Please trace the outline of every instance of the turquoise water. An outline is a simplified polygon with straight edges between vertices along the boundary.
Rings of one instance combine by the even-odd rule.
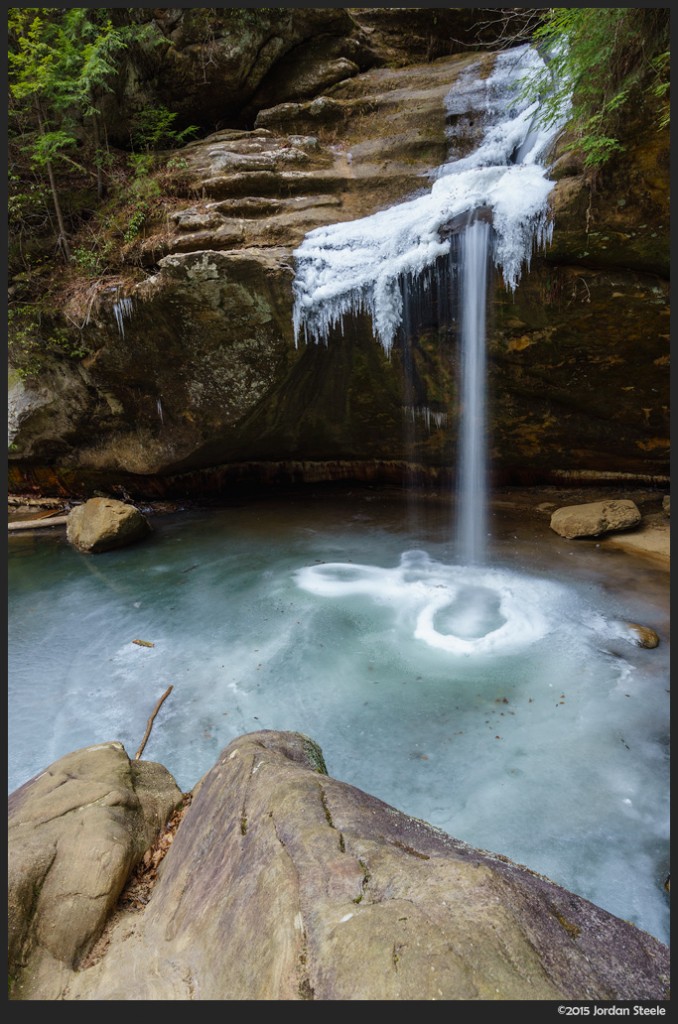
[[[9,542],[9,788],[10,792],[67,752],[102,741],[119,740],[134,757],[155,703],[170,684],[174,689],[158,713],[143,756],[166,765],[184,791],[194,786],[233,737],[261,729],[299,730],[320,743],[331,774],[475,846],[505,854],[667,941],[668,909],[663,883],[668,871],[668,576],[590,543],[568,542],[495,511],[491,519],[491,575],[480,580],[456,564],[449,543],[449,509],[431,509],[413,532],[405,504],[372,492],[354,493],[153,516],[153,537],[137,546],[92,557],[71,549],[62,531],[12,535]],[[662,639],[655,651],[636,648],[620,624],[627,620],[653,626]]]

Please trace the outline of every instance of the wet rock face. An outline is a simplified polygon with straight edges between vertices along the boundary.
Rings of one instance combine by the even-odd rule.
[[[312,227],[365,215],[422,187],[421,175],[443,159],[446,149],[443,100],[452,80],[470,61],[467,56],[449,66],[409,69],[407,95],[394,96],[399,73],[385,70],[355,85],[337,99],[343,122],[354,124],[349,142],[336,143],[335,125],[314,124],[315,136],[305,130],[316,114],[315,101],[277,106],[274,119],[281,129],[225,130],[184,150],[193,199],[172,216],[170,235],[148,238],[145,259],[158,269],[128,295],[119,325],[113,315],[117,293],[103,302],[85,331],[92,353],[82,367],[98,402],[85,416],[73,402],[69,406],[78,440],[60,461],[67,472],[141,475],[175,473],[230,460],[399,458],[402,439],[398,382],[364,320],[344,339],[339,331],[331,346],[295,345],[292,321],[293,249]],[[20,459],[25,441],[17,438],[15,461]],[[37,460],[41,443],[34,439]]]
[[[443,99],[472,63],[489,71],[492,53],[466,53],[407,66],[386,29],[390,17],[419,17],[424,12],[356,9],[347,29],[347,10],[287,11],[286,23],[299,42],[274,59],[262,49],[262,73],[246,94],[252,101],[253,129],[227,127],[181,151],[187,198],[145,239],[141,256],[148,278],[127,292],[130,314],[119,329],[112,306],[121,293],[103,294],[79,340],[92,353],[67,375],[57,364],[35,385],[28,381],[13,390],[10,458],[15,487],[56,476],[63,490],[120,484],[122,474],[134,475],[137,495],[158,495],[170,475],[259,461],[378,462],[409,461],[432,473],[456,463],[459,364],[456,325],[429,324],[407,349],[401,338],[386,360],[364,316],[336,331],[327,346],[295,342],[292,326],[294,250],[313,228],[366,216],[428,190],[431,170],[443,162],[450,146]],[[640,123],[623,156],[600,176],[594,190],[570,156],[556,154],[553,245],[535,258],[513,294],[496,278],[488,326],[489,443],[491,471],[498,480],[541,482],[578,473],[624,475],[663,483],[669,467],[668,136]],[[198,12],[167,14],[166,32],[175,40],[176,95],[201,49]],[[225,71],[225,37],[215,30],[212,46],[222,88],[235,88]],[[416,404],[404,385],[407,364],[416,368]],[[313,43],[318,61],[304,64],[303,47]],[[200,92],[208,104],[221,94],[207,83]],[[252,41],[247,31],[241,41],[240,60]],[[300,82],[306,73],[317,76],[316,85]],[[217,74],[208,60],[205,75]]]
[[[648,96],[631,106],[621,130],[622,152],[599,170],[593,178],[582,173],[583,168],[564,152],[572,141],[566,135],[561,139],[554,154],[554,177],[559,181],[553,196],[556,230],[547,258],[554,263],[577,262],[584,266],[617,270],[624,268],[669,279],[670,237],[668,190],[670,155],[670,140],[667,130],[657,130],[658,113]]]
[[[499,285],[495,294],[494,327],[489,336],[489,389],[492,405],[491,443],[493,459],[508,470],[531,467],[535,473],[615,470],[640,476],[667,475],[669,462],[669,281],[645,272],[550,263],[550,257],[537,257],[513,296]]]
[[[409,1000],[668,999],[668,949],[648,934],[502,856],[475,849],[353,787],[328,776],[321,751],[311,739],[297,733],[262,731],[234,739],[194,790],[192,802],[160,867],[158,880],[144,909],[120,911],[102,936],[101,955],[79,965],[56,950],[51,960],[35,947],[28,947],[11,996],[16,999]],[[38,905],[37,924],[48,934],[63,912],[58,902],[42,902]],[[57,820],[64,847],[77,829],[76,817]],[[20,850],[27,870],[38,870],[42,849]],[[70,788],[88,785],[87,772],[73,772]],[[24,796],[23,815],[35,814],[31,789]],[[80,949],[85,956],[93,941],[92,932]],[[83,850],[85,874],[93,866]],[[50,771],[55,776],[63,769],[60,761]]]

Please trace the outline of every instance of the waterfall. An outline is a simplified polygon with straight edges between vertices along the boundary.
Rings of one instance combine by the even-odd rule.
[[[364,312],[371,316],[374,334],[388,356],[399,332],[409,341],[424,320],[420,310],[436,296],[439,322],[459,320],[462,361],[458,540],[463,559],[482,562],[485,531],[485,339],[486,297],[490,262],[501,270],[506,287],[514,291],[524,269],[529,268],[532,251],[549,243],[553,229],[547,201],[554,184],[548,177],[544,159],[562,126],[562,120],[546,128],[540,125],[538,103],[521,99],[519,87],[525,76],[544,68],[542,58],[528,44],[497,54],[491,76],[482,78],[479,65],[462,74],[444,102],[448,115],[481,124],[481,137],[474,151],[451,159],[431,172],[432,185],[429,193],[353,222],[335,224],[310,231],[295,252],[295,268],[293,321],[296,341],[327,343],[333,328],[344,328],[344,319]],[[427,407],[426,395],[416,395],[412,380],[407,382],[404,406]],[[405,370],[413,363],[405,345],[403,352]],[[455,143],[454,129],[449,131],[452,150]]]
[[[365,312],[371,316],[375,335],[388,354],[404,317],[401,280],[418,278],[432,271],[439,259],[450,254],[456,226],[467,223],[474,210],[483,209],[491,216],[493,227],[492,259],[501,268],[506,286],[514,291],[524,268],[529,266],[533,246],[546,246],[553,228],[548,211],[548,197],[554,185],[542,161],[562,125],[556,122],[547,129],[539,126],[537,104],[519,100],[518,88],[522,77],[544,66],[540,56],[527,45],[498,54],[489,79],[469,74],[452,89],[446,107],[454,113],[461,92],[465,110],[487,123],[482,140],[473,153],[449,161],[431,172],[432,186],[429,193],[355,221],[320,227],[309,232],[295,252],[295,266],[293,322],[297,342],[302,336],[306,341],[327,342],[331,329],[342,325],[345,317]]]
[[[461,348],[461,409],[458,472],[458,554],[463,564],[475,564],[483,561],[486,531],[486,473],[485,460],[486,401],[485,368],[486,362],[485,339],[487,286],[490,245],[490,225],[482,220],[475,220],[465,228],[461,236],[460,292]]]

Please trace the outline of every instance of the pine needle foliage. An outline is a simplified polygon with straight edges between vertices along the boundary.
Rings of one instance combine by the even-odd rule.
[[[544,12],[542,21],[533,34],[533,41],[547,62],[544,75],[524,82],[524,94],[529,98],[540,98],[544,122],[551,125],[566,116],[574,141],[572,146],[583,154],[585,167],[594,169],[606,163],[612,155],[623,151],[624,124],[639,98],[649,99],[657,110],[656,127],[660,130],[669,126],[670,8],[551,8]]]

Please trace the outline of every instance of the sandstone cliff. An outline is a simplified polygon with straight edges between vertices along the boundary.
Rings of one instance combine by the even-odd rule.
[[[116,99],[135,97],[161,96],[180,110],[183,121],[224,125],[172,157],[172,203],[160,221],[148,220],[134,255],[137,266],[69,296],[52,321],[84,358],[46,357],[39,374],[16,382],[10,393],[10,487],[87,495],[96,487],[148,497],[220,489],[235,481],[314,478],[399,479],[408,461],[433,474],[447,473],[456,459],[457,348],[454,336],[442,347],[436,331],[423,332],[413,345],[417,407],[444,414],[438,427],[408,437],[402,349],[386,359],[363,316],[326,346],[294,342],[292,318],[293,251],[311,228],[368,215],[419,194],[429,186],[429,173],[445,159],[449,141],[444,98],[471,65],[486,75],[493,61],[492,50],[468,51],[468,12],[420,12],[403,13],[413,45],[408,59],[397,41],[405,30],[390,9],[288,11],[284,28],[265,19],[240,32],[237,51],[228,48],[227,24],[208,28],[189,12],[164,12],[163,30],[172,42]],[[553,243],[536,255],[514,294],[496,280],[488,336],[492,472],[499,481],[539,482],[587,475],[665,483],[668,471],[668,136],[639,111],[623,154],[593,181],[571,157],[554,152]]]

